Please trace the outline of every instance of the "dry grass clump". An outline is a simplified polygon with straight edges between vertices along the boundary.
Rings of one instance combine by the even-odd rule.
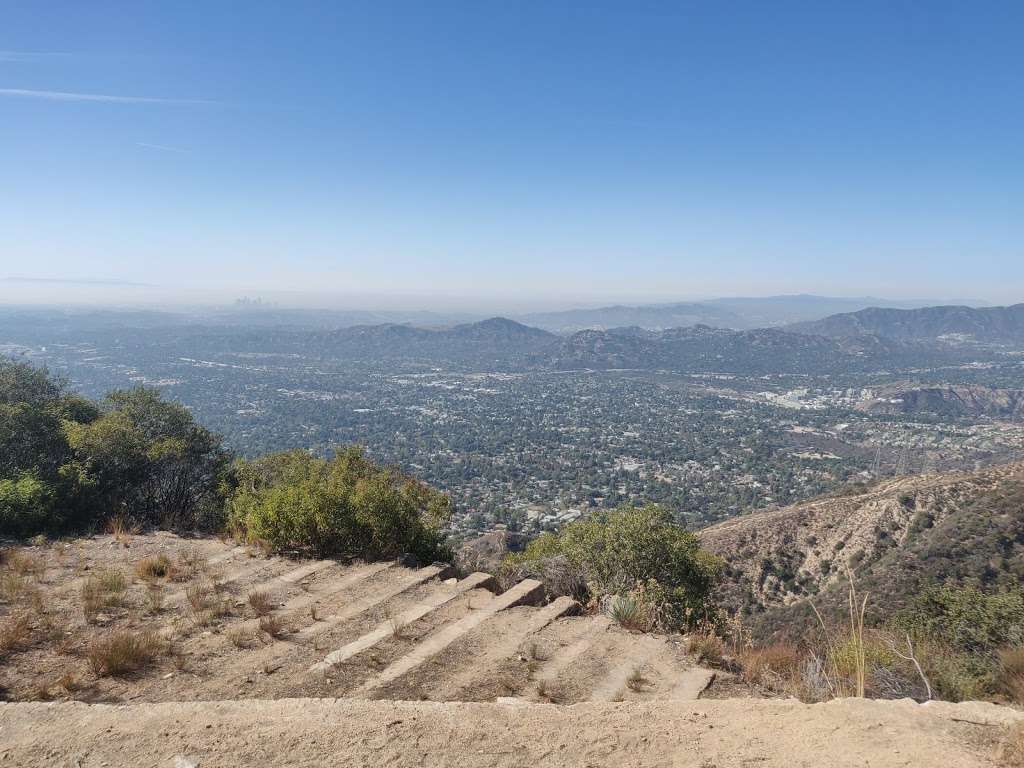
[[[32,620],[32,615],[25,610],[5,618],[0,625],[0,658],[27,646],[31,638]]]
[[[259,621],[259,629],[268,636],[275,639],[279,638],[287,634],[289,629],[283,619],[275,614],[268,614],[261,617]]]
[[[143,527],[124,515],[116,515],[109,520],[107,524],[107,532],[126,548],[130,546],[130,540],[132,536],[140,534]]]
[[[255,612],[257,616],[263,616],[269,614],[273,609],[273,603],[269,593],[262,591],[254,591],[248,594],[248,602]]]
[[[1020,723],[1011,729],[997,751],[996,759],[1002,768],[1024,768],[1024,723]]]
[[[146,604],[146,611],[150,614],[158,614],[163,610],[165,594],[162,586],[158,583],[152,583],[148,585],[145,596]]]
[[[537,684],[537,694],[540,699],[548,702],[557,704],[565,700],[565,695],[562,689],[557,685],[551,681],[547,680],[540,680]]]
[[[136,672],[150,665],[166,647],[164,642],[153,630],[133,631],[120,630],[112,632],[90,644],[86,652],[86,658],[92,671],[98,676],[118,676]]]
[[[631,691],[639,693],[643,691],[649,682],[644,676],[641,667],[638,666],[633,669],[626,682],[627,686]]]
[[[214,593],[212,585],[206,582],[197,582],[188,585],[185,589],[185,593],[187,601],[193,613],[198,615],[206,611],[209,607]]]
[[[193,618],[199,626],[204,626],[216,619],[230,612],[229,602],[218,594],[218,584],[204,581],[198,581],[186,586],[185,593]]]
[[[120,571],[105,569],[96,572],[87,577],[81,588],[81,592],[83,611],[86,621],[92,623],[103,608],[117,607],[123,604],[128,586],[127,578]]]
[[[206,564],[205,559],[196,548],[190,547],[179,552],[169,571],[169,579],[178,583],[190,581],[198,576],[204,571]]]
[[[388,626],[392,637],[396,639],[402,638],[407,625],[406,621],[401,614],[392,614],[388,619]]]
[[[255,635],[253,631],[244,627],[233,627],[227,630],[226,635],[229,641],[237,648],[245,648],[249,646],[251,642],[255,639]]]
[[[14,572],[0,571],[0,600],[11,603],[32,602],[40,599],[39,589],[33,580]]]
[[[63,689],[69,694],[73,694],[80,690],[84,687],[81,680],[72,672],[64,672],[57,680],[57,685]]]
[[[1020,704],[1024,704],[1024,645],[1011,648],[1004,649],[998,654],[999,666],[997,678],[997,684],[1000,690],[1014,702]]]
[[[718,667],[723,663],[725,651],[725,645],[721,638],[709,631],[705,631],[688,636],[688,652],[696,657],[698,663],[703,663]]]
[[[135,566],[135,573],[138,578],[144,581],[154,581],[168,576],[171,571],[172,565],[170,560],[167,555],[162,552],[156,555],[144,558],[138,561]]]
[[[43,578],[46,568],[45,558],[39,555],[17,550],[11,549],[5,551],[2,562],[5,570],[23,577],[39,581]]]
[[[795,681],[799,679],[802,656],[801,652],[795,645],[787,643],[777,643],[763,648],[750,648],[743,652],[739,659],[743,680],[749,684],[762,685],[772,690],[795,694]]]

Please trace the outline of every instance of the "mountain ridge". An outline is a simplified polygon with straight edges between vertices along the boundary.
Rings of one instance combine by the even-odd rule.
[[[794,332],[839,337],[875,334],[896,340],[941,343],[973,342],[1003,344],[1024,343],[1024,303],[1006,306],[975,308],[964,306],[939,306],[914,309],[868,308],[856,312],[834,315],[815,321],[792,324],[786,328]]]

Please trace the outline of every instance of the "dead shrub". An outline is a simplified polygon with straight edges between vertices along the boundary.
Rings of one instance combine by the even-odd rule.
[[[649,682],[643,675],[641,666],[638,666],[633,669],[626,682],[627,686],[631,691],[639,693],[643,691]]]
[[[151,630],[135,631],[118,630],[113,632],[91,643],[87,650],[86,657],[92,671],[98,676],[120,676],[139,671],[148,666],[159,656],[165,645],[159,636]]]
[[[257,616],[263,616],[273,611],[273,605],[271,597],[267,592],[261,591],[255,591],[248,594],[248,602],[255,612]]]
[[[211,585],[205,582],[197,582],[186,586],[185,591],[186,599],[194,615],[198,615],[203,613],[208,610],[213,596],[213,589]]]
[[[761,685],[778,692],[792,692],[793,684],[800,674],[801,654],[796,646],[786,643],[778,643],[762,648],[751,648],[742,652],[739,658],[742,677],[747,684]]]
[[[154,556],[144,558],[138,561],[135,566],[135,573],[137,577],[144,581],[154,581],[161,578],[165,578],[170,573],[172,565],[170,560],[166,554],[161,553]]]

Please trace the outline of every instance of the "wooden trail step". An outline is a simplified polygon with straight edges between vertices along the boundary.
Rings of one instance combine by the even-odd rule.
[[[494,577],[486,573],[476,572],[460,581],[450,589],[438,592],[400,614],[396,619],[403,626],[414,622],[443,606],[466,592],[479,588],[492,588],[495,583]],[[374,646],[393,633],[391,622],[382,622],[374,630],[330,653],[320,662],[311,666],[309,672],[326,672],[348,659]]]
[[[387,684],[416,668],[429,659],[441,652],[451,644],[500,611],[536,599],[543,594],[543,586],[541,582],[531,579],[525,579],[504,593],[493,598],[485,605],[452,624],[445,626],[419,643],[406,655],[398,659],[376,676],[367,681],[350,695],[356,697],[365,696],[374,690]]]

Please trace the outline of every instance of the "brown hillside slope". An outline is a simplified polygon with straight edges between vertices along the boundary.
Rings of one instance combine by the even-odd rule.
[[[978,472],[916,476],[887,480],[861,494],[820,498],[809,502],[734,519],[699,532],[704,545],[726,559],[729,571],[721,593],[722,602],[756,617],[771,609],[807,602],[803,599],[839,587],[850,569],[864,587],[885,598],[887,611],[896,609],[922,585],[950,580],[975,582],[982,586],[1011,586],[1024,578],[1024,461],[990,468]]]
[[[571,706],[371,701],[336,699],[288,699],[90,706],[81,703],[0,705],[0,764],[7,766],[219,766],[426,766],[472,768],[512,766],[650,768],[727,768],[756,765],[765,768],[931,766],[975,768],[1015,765],[997,756],[1009,730],[1024,721],[1024,713],[986,703],[919,705],[909,701],[840,700],[809,706],[794,701],[730,700],[677,703],[590,703]]]

